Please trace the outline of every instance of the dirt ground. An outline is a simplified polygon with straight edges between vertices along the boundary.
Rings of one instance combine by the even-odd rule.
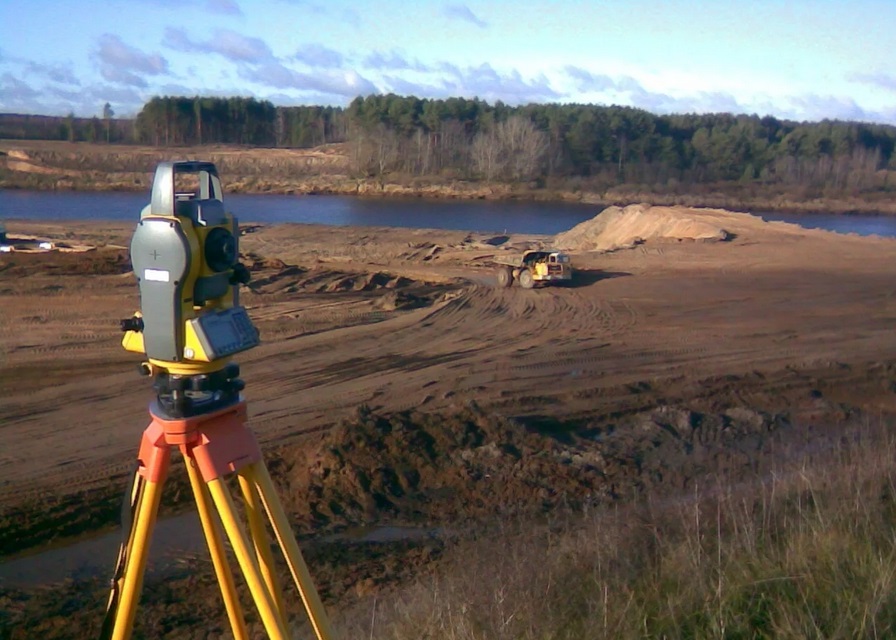
[[[301,534],[381,522],[451,523],[492,515],[616,501],[650,490],[681,491],[708,474],[756,468],[757,461],[793,446],[810,446],[816,430],[858,420],[877,420],[896,411],[895,240],[832,234],[720,211],[694,214],[724,230],[723,240],[705,242],[634,234],[622,249],[572,254],[578,277],[570,287],[499,289],[487,261],[496,254],[552,244],[552,238],[485,235],[446,231],[245,224],[240,250],[254,277],[241,299],[261,332],[263,345],[238,356],[253,429],[258,435],[287,508]],[[138,308],[138,292],[126,252],[133,225],[110,223],[43,224],[7,221],[7,231],[98,246],[84,254],[4,254],[0,265],[0,556],[110,525],[147,416],[152,385],[136,373],[140,358],[121,349],[119,322]],[[410,563],[399,568],[343,569],[325,570],[322,590],[330,602],[340,602],[368,582],[392,579],[438,554],[414,546]],[[19,626],[29,619],[28,594],[3,592]],[[31,620],[48,637],[64,637]]]

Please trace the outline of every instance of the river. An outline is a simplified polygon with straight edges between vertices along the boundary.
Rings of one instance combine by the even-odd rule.
[[[595,216],[601,210],[601,206],[561,202],[473,201],[421,199],[362,198],[347,196],[314,196],[243,194],[227,194],[224,203],[244,223],[308,223],[336,225],[382,226],[553,235]],[[42,220],[95,220],[136,221],[143,206],[148,202],[149,194],[141,192],[44,192],[0,190],[0,221],[15,219]],[[758,213],[765,219],[791,222],[809,228],[818,228],[844,233],[896,237],[896,216]]]

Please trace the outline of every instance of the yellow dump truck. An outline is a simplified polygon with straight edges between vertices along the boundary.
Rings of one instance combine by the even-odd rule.
[[[515,280],[523,288],[530,289],[538,285],[555,284],[567,284],[572,281],[573,271],[569,255],[558,251],[542,250],[530,250],[518,256],[495,257],[497,283],[499,287],[510,287]]]

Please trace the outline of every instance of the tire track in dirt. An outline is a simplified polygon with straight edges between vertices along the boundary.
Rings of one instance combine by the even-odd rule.
[[[481,289],[477,298],[471,299],[471,306],[478,301],[480,308],[475,320],[481,325],[494,328],[491,334],[499,346],[494,349],[494,354],[472,363],[469,372],[469,386],[487,385],[497,387],[509,382],[537,387],[540,380],[572,375],[586,375],[600,370],[603,357],[602,350],[638,324],[638,313],[624,300],[608,300],[586,296],[574,288],[545,288],[534,291]],[[454,366],[451,371],[460,377],[460,367]]]

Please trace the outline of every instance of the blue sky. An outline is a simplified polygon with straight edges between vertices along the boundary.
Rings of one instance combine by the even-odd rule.
[[[101,117],[106,101],[119,116],[132,116],[154,95],[238,95],[270,100],[276,105],[322,104],[344,106],[358,95],[390,92],[432,98],[463,96],[508,103],[561,102],[632,105],[657,113],[748,112],[798,120],[845,119],[896,124],[896,0],[594,0],[518,1],[343,0],[0,0],[0,112]]]

